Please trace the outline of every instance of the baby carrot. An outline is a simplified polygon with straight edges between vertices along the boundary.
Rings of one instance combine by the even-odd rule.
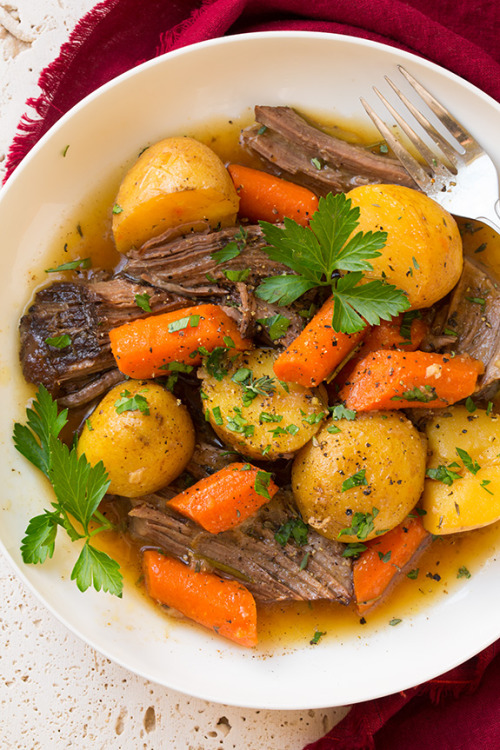
[[[367,548],[354,563],[353,570],[354,595],[358,612],[362,614],[376,604],[387,590],[389,586],[407,564],[430,543],[432,536],[423,527],[421,520],[418,516],[414,518],[408,517],[400,524],[382,536],[373,539],[365,543]]]
[[[284,352],[279,355],[274,364],[274,372],[280,380],[298,383],[307,387],[317,386],[326,378],[333,373],[336,368],[367,334],[369,326],[354,334],[348,334],[334,331],[332,324],[334,302],[332,298],[327,301],[299,335]]]
[[[112,352],[121,372],[133,378],[145,379],[169,373],[169,364],[174,362],[194,366],[201,364],[202,359],[198,352],[199,346],[211,351],[217,347],[225,347],[234,354],[234,349],[241,351],[252,348],[252,342],[241,337],[236,322],[225,313],[218,305],[204,304],[136,320],[112,329],[109,334]]]
[[[179,611],[187,617],[244,646],[251,647],[257,645],[257,617],[255,600],[250,592],[241,584],[207,572],[198,572],[178,560],[167,557],[155,550],[147,549],[143,556],[143,566],[146,588],[150,596],[157,601]]]
[[[379,350],[369,354],[358,362],[339,394],[340,400],[344,401],[347,408],[359,411],[394,409],[416,407],[445,407],[469,396],[474,392],[478,375],[482,373],[484,368],[481,362],[466,355],[452,357],[445,355],[420,351],[406,352],[395,350]]]
[[[318,197],[308,189],[262,171],[231,163],[228,168],[240,200],[239,209],[239,215],[255,223],[259,220],[264,220],[274,224],[286,217],[293,219],[301,225],[307,225],[312,214],[316,211],[318,204]]]
[[[214,474],[201,480],[169,501],[168,506],[197,522],[208,531],[215,534],[238,525],[274,496],[278,489],[277,485],[272,481],[269,474],[249,464],[233,463]]]

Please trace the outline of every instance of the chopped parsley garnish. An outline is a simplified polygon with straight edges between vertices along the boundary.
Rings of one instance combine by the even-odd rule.
[[[270,501],[271,497],[268,490],[272,475],[271,473],[259,470],[257,473],[254,484],[254,488],[256,493],[264,497]]]
[[[152,312],[150,304],[150,300],[151,296],[147,293],[140,294],[138,292],[135,296],[135,302],[137,306],[146,312]]]
[[[69,147],[69,144],[67,144],[64,148],[61,153],[63,157],[66,157]]]
[[[209,375],[210,375],[220,382],[228,372],[230,356],[229,358],[228,347],[215,347],[211,353],[205,347],[198,347],[198,353],[203,357],[203,365]]]
[[[219,426],[223,425],[223,418],[221,412],[221,410],[219,406],[217,406],[212,409],[212,412],[215,424],[219,425]]]
[[[364,271],[374,270],[368,260],[382,255],[379,251],[386,244],[387,232],[359,232],[351,237],[359,222],[359,207],[351,208],[351,200],[341,193],[320,198],[317,211],[312,215],[309,226],[305,227],[288,218],[284,218],[284,228],[263,221],[259,222],[269,246],[263,250],[272,259],[289,267],[296,274],[269,277],[260,284],[256,291],[257,296],[271,303],[289,305],[307,291],[316,287],[329,287],[334,299],[332,326],[337,331],[352,334],[364,328],[367,323],[371,325],[379,324],[381,319],[389,320],[409,307],[408,299],[404,292],[382,280],[371,280],[364,283]]]
[[[491,480],[489,480],[483,479],[480,483],[480,487],[485,490],[488,494],[492,495],[494,494],[489,488],[488,490],[488,486],[491,482]]]
[[[226,423],[229,430],[238,434],[242,434],[246,437],[251,437],[254,433],[255,428],[254,425],[249,424],[247,420],[242,416],[240,407],[233,407],[234,417],[227,417]]]
[[[326,635],[326,631],[315,631],[314,635],[310,641],[310,645],[314,645],[318,644],[321,638],[325,635]]]
[[[283,415],[278,415],[272,414],[265,412],[261,412],[259,416],[259,423],[280,423],[283,419]]]
[[[368,483],[365,476],[366,469],[362,469],[343,481],[341,491],[344,492],[348,490],[358,486],[367,485]]]
[[[249,406],[252,401],[259,395],[265,396],[274,392],[276,388],[275,378],[265,375],[259,378],[255,379],[251,370],[247,368],[239,368],[234,374],[231,379],[243,388],[243,393],[242,400],[244,406]]]
[[[58,413],[57,405],[45,388],[40,386],[31,407],[26,410],[27,420],[26,424],[15,423],[14,428],[14,443],[17,450],[47,476],[52,485],[55,495],[51,510],[45,509],[43,514],[33,517],[29,522],[20,548],[24,563],[42,563],[53,556],[58,528],[64,528],[72,541],[84,539],[84,545],[71,573],[71,580],[75,580],[79,589],[84,591],[93,585],[96,590],[104,590],[121,597],[123,584],[119,564],[105,553],[90,544],[91,538],[98,532],[111,529],[112,525],[98,509],[99,504],[109,487],[109,480],[102,461],[91,467],[84,455],[78,457],[75,448],[69,449],[58,437],[67,420],[67,409]],[[74,527],[73,518],[81,526],[80,530]]]
[[[49,337],[45,339],[45,343],[55,348],[62,349],[66,348],[71,345],[72,341],[71,337],[67,334],[63,334],[55,337]]]
[[[403,619],[399,618],[394,618],[389,621],[389,625],[391,626],[395,626],[401,623]]]
[[[353,514],[351,526],[340,531],[338,536],[347,535],[357,536],[358,539],[363,540],[374,530],[374,520],[380,511],[374,507],[372,509],[372,513],[367,513],[357,512]]]
[[[72,270],[81,269],[86,269],[90,268],[92,264],[90,258],[84,258],[68,262],[54,268],[46,269],[45,273],[53,273]]]
[[[245,269],[240,270],[228,269],[224,269],[223,272],[226,277],[229,281],[236,282],[242,282],[246,280],[251,273],[251,269]]]
[[[282,546],[286,545],[291,538],[297,545],[302,546],[308,543],[308,533],[309,529],[302,519],[298,518],[290,518],[283,524],[278,529],[274,536],[275,540]]]
[[[434,400],[438,398],[435,387],[429,385],[415,386],[414,388],[404,392],[400,395],[391,397],[391,400],[399,400],[416,401],[426,403]]]
[[[465,404],[465,406],[468,412],[471,413],[475,412],[477,408],[476,405],[470,396],[466,399]]]
[[[112,213],[116,215],[117,214],[119,214],[123,212],[123,208],[119,205],[118,204],[114,204],[112,209]]]
[[[248,232],[242,225],[234,236],[234,240],[230,242],[224,247],[211,253],[211,258],[218,264],[226,262],[238,257],[245,247],[246,245]]]
[[[463,566],[461,567],[460,567],[458,571],[457,576],[458,579],[463,578],[467,578],[467,579],[471,578],[471,574],[467,567]]]
[[[439,481],[449,486],[451,486],[455,480],[461,479],[463,477],[460,474],[452,470],[451,465],[447,467],[441,464],[436,468],[429,468],[426,472],[426,476],[434,480]],[[453,465],[458,466],[458,463]]]
[[[420,310],[409,310],[403,314],[400,326],[400,336],[404,339],[404,343],[411,343],[411,328],[413,320],[417,319],[421,319],[422,316]]]
[[[194,328],[198,326],[200,319],[200,315],[194,314],[179,319],[168,324],[168,332],[171,333],[177,332],[185,329],[189,326]]]
[[[286,317],[280,314],[277,314],[273,316],[265,318],[257,319],[257,322],[262,325],[266,329],[271,340],[274,341],[282,337],[287,331],[290,325],[290,320]]]
[[[416,580],[419,574],[419,568],[417,568],[410,570],[407,574],[407,578],[411,579],[412,580]]]
[[[483,298],[477,297],[465,297],[465,299],[474,304],[477,304],[481,306],[485,306],[486,302],[487,301]]]
[[[146,415],[150,414],[147,398],[139,393],[132,396],[130,392],[126,389],[120,393],[120,398],[114,404],[117,415],[127,411],[139,411]],[[142,392],[147,392],[148,388],[144,388]]]
[[[327,412],[322,411],[317,413],[315,413],[308,415],[301,409],[300,410],[301,416],[303,421],[310,425],[314,425],[319,423],[326,415],[327,417]]]
[[[162,365],[160,369],[165,369],[171,372],[177,372],[190,373],[194,369],[192,365],[184,364],[186,363],[176,361],[172,361],[164,365]]]
[[[327,427],[327,432],[331,434],[336,434],[341,432],[341,430],[337,425],[333,425],[333,424]]]
[[[378,555],[381,562],[386,563],[390,561],[391,557],[391,550],[390,550],[385,554],[379,551],[378,550]]]
[[[344,550],[341,555],[344,557],[358,557],[361,553],[367,549],[367,546],[360,542],[358,543],[347,543]]]
[[[481,468],[479,464],[472,459],[468,452],[460,448],[456,447],[456,451],[459,457],[462,461],[465,468],[475,475]]]
[[[331,407],[330,406],[331,415],[334,420],[345,419],[352,422],[356,417],[356,411],[347,408],[341,404]]]

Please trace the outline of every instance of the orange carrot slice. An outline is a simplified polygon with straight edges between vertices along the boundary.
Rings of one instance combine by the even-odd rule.
[[[444,355],[419,351],[407,352],[392,350],[380,350],[367,355],[358,363],[338,395],[340,400],[344,401],[347,408],[361,411],[408,408],[413,407],[445,407],[469,396],[474,392],[478,375],[484,371],[482,363],[466,355],[452,357]]]
[[[354,563],[353,570],[354,595],[358,612],[362,614],[378,603],[396,577],[400,575],[401,571],[412,559],[416,559],[416,555],[424,550],[433,537],[423,527],[420,517],[412,518],[408,517],[400,524],[385,534],[366,543],[367,548]]]
[[[247,463],[233,463],[214,474],[201,480],[169,501],[168,506],[197,522],[208,531],[215,534],[237,526],[271,498],[278,491],[278,487],[270,478],[269,474]]]
[[[239,209],[239,215],[253,222],[263,220],[273,223],[281,221],[286,217],[293,219],[298,223],[305,226],[318,207],[318,197],[308,189],[274,176],[262,171],[240,165],[231,164],[228,168],[240,200]]]
[[[185,564],[175,559],[167,557],[155,550],[149,549],[144,552],[143,565],[146,588],[150,596],[157,601],[178,610],[187,617],[227,638],[243,646],[250,647],[257,645],[257,622],[256,603],[251,593],[239,583],[225,579],[213,573],[195,571]]]
[[[112,352],[121,372],[133,378],[145,379],[168,373],[170,363],[175,362],[195,366],[201,364],[202,359],[198,351],[199,346],[211,351],[217,347],[228,347],[228,351],[234,353],[234,349],[241,351],[252,348],[252,341],[242,338],[235,321],[226,314],[218,305],[204,304],[136,320],[112,329],[109,334]]]
[[[274,364],[274,372],[280,380],[297,383],[307,387],[317,386],[326,378],[333,373],[335,369],[368,333],[369,326],[354,334],[348,334],[334,331],[332,324],[334,302],[332,298],[327,301],[299,335],[283,353],[279,355]]]

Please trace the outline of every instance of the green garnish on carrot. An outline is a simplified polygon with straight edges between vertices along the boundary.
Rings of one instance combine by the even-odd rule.
[[[222,349],[222,354],[216,358],[220,361],[229,352],[224,341],[229,339],[234,346],[233,353],[235,349],[241,351],[252,348],[252,341],[242,338],[235,321],[224,312],[221,307],[211,304],[204,304],[135,320],[112,329],[109,334],[112,351],[120,371],[133,378],[144,379],[163,374],[164,366],[173,361],[195,366],[201,364],[203,356],[209,358],[214,349]]]
[[[109,481],[102,461],[92,467],[82,455],[79,459],[75,448],[69,449],[58,437],[67,422],[67,409],[58,413],[57,404],[41,384],[30,409],[26,410],[27,424],[14,424],[14,442],[16,449],[47,477],[52,485],[55,495],[51,510],[45,509],[43,514],[34,517],[30,520],[22,542],[21,551],[24,562],[33,564],[42,563],[53,556],[58,528],[64,529],[72,541],[84,540],[84,545],[71,573],[71,579],[75,580],[80,590],[84,591],[93,585],[96,590],[103,590],[121,597],[123,584],[119,564],[90,543],[93,536],[99,532],[113,528],[112,524],[99,512],[98,507],[109,486]]]
[[[317,287],[327,287],[331,289],[334,302],[332,322],[333,330],[351,335],[363,329],[367,324],[376,325],[383,319],[387,320],[409,308],[409,302],[404,292],[381,280],[372,280],[362,284],[364,272],[373,270],[368,259],[380,256],[379,250],[386,244],[387,232],[359,232],[351,237],[359,222],[359,207],[351,208],[351,201],[343,194],[329,195],[319,199],[318,208],[312,216],[308,227],[302,226],[288,217],[284,219],[284,229],[264,221],[259,222],[269,246],[263,249],[271,259],[284,264],[294,271],[296,275],[282,275],[265,279],[257,289],[256,294],[267,302],[289,305],[307,291]]]
[[[168,502],[168,506],[197,522],[207,531],[216,534],[238,525],[274,496],[278,489],[277,485],[273,482],[271,474],[249,464],[233,463],[210,476],[202,479],[186,489]]]

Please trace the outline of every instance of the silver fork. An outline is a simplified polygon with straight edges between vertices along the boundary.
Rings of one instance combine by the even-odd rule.
[[[423,164],[419,163],[405,147],[394,133],[365,100],[361,98],[363,106],[390,147],[420,189],[452,214],[481,221],[500,232],[499,178],[496,167],[488,155],[470,133],[453,117],[449,111],[402,66],[397,66],[400,72],[443,125],[451,140],[446,139],[426,117],[386,75],[385,78],[407,109],[436,145],[441,153],[434,153],[380,91],[374,86],[374,90],[423,159]]]

